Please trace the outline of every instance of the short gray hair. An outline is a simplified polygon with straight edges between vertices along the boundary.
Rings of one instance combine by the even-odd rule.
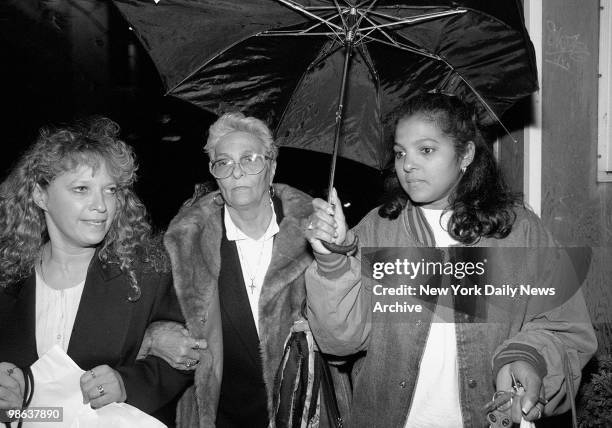
[[[219,119],[210,126],[207,142],[204,148],[210,159],[213,160],[215,146],[224,136],[232,132],[243,132],[248,133],[260,139],[266,149],[266,154],[276,159],[278,152],[278,148],[273,139],[272,133],[266,123],[261,120],[254,117],[248,117],[239,112],[224,113]]]

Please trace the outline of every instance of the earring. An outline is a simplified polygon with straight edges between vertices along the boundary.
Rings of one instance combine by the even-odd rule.
[[[464,174],[465,174],[465,173],[467,169],[467,168],[468,167],[464,166],[462,167],[461,168],[461,173]]]
[[[270,197],[271,198],[273,198],[275,195],[275,190],[273,186],[271,184],[269,189]]]

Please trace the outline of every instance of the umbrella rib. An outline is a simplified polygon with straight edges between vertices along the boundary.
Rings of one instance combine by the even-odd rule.
[[[358,28],[358,32],[360,30],[359,25],[360,25],[362,20],[369,14],[378,0],[372,0],[370,4],[367,8],[367,9],[363,11],[359,11],[359,9],[357,9],[359,12],[360,16],[356,24],[356,28]],[[359,7],[360,7],[367,2],[365,1],[358,6]]]
[[[484,99],[480,94],[470,83],[447,62],[443,60],[451,69],[468,87],[476,97],[482,104],[493,118],[498,122],[510,138],[516,143],[516,140],[511,134],[507,127],[504,124],[499,117]]]
[[[364,27],[359,30],[368,30],[374,28],[378,29],[388,27],[395,26],[399,25],[412,24],[428,20],[431,20],[439,18],[458,14],[462,14],[468,11],[464,9],[460,9],[451,11],[420,15],[421,16],[407,18],[399,20],[389,23],[377,25],[373,27]]]
[[[378,111],[378,123],[381,124],[378,143],[379,145],[379,149],[376,153],[385,153],[385,142],[383,122],[383,109],[381,92],[380,85],[380,80],[378,75],[375,69],[371,56],[368,49],[364,46],[362,50],[364,52],[360,52],[366,64],[370,70],[374,77],[375,83],[376,93],[376,97],[379,108]],[[384,161],[385,157],[384,156],[380,159],[377,159],[378,163],[378,166],[381,171],[384,167]]]
[[[474,87],[470,84],[468,80],[463,77],[450,63],[443,58],[439,56],[439,60],[443,62],[451,71],[453,73],[469,88],[478,100],[485,108],[488,112],[500,125],[511,139],[516,143],[516,140],[511,134],[507,127],[504,124],[499,117],[486,101]]]
[[[338,15],[340,18],[345,29],[348,29],[348,24],[344,17],[344,13],[339,4],[337,0],[332,0],[334,1],[334,5],[338,13]]]
[[[315,59],[310,63],[306,69],[307,72],[303,73],[300,79],[296,84],[287,101],[279,118],[274,134],[276,134],[280,125],[283,121],[285,115],[291,103],[291,101],[297,89],[301,86],[304,79],[307,73],[311,69],[323,60],[339,50],[344,45],[340,44],[341,45],[337,45],[332,49],[323,49]],[[327,52],[324,51],[327,50]]]
[[[288,30],[287,31],[277,30],[276,31],[270,30],[271,31],[266,31],[256,35],[259,36],[337,36],[337,33],[333,32],[316,32],[318,33],[312,32],[295,32]]]
[[[386,32],[382,30],[378,30],[392,43],[396,43],[396,41]],[[360,35],[360,41],[365,37],[367,37],[376,30],[372,29],[366,34]],[[364,17],[370,24],[374,25],[378,24],[375,21],[368,17]]]
[[[369,36],[364,35],[363,38],[368,40],[395,47],[399,49],[405,50],[410,52],[437,60],[443,60],[440,56],[424,51],[405,45],[396,41],[392,43],[388,42],[384,40]]]
[[[306,10],[336,10],[336,7],[334,6],[301,6]]]
[[[292,9],[293,9],[309,17],[324,23],[333,30],[334,29],[340,32],[344,30],[343,29],[329,20],[323,18],[307,10],[302,6],[296,3],[291,0],[274,0],[281,3]]]
[[[266,30],[258,34],[262,36],[273,35],[315,35],[319,36],[323,35],[327,36],[332,35],[337,35],[337,32],[320,32],[314,33],[312,30],[325,24],[321,23],[316,23],[311,26],[305,29],[297,31],[291,30]]]
[[[314,59],[309,65],[307,69],[308,70],[317,65],[324,60],[336,52],[343,47],[343,43],[336,44],[333,49],[328,49],[327,52],[323,52]]]
[[[358,49],[357,51],[359,55],[363,58],[364,62],[368,68],[370,73],[373,77],[374,81],[376,82],[377,88],[378,90],[379,82],[379,77],[374,67],[373,62],[369,54],[366,50],[365,48],[363,49]]]

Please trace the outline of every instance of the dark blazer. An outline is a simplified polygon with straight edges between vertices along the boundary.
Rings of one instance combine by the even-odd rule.
[[[163,360],[152,356],[136,361],[147,326],[155,320],[168,320],[184,322],[172,285],[170,274],[160,274],[143,264],[137,271],[137,279],[142,292],[140,299],[135,302],[128,301],[130,286],[127,276],[122,273],[116,265],[101,263],[96,254],[90,264],[70,340],[67,353],[84,371],[106,363],[121,374],[126,390],[128,403],[150,414],[155,413],[185,390],[193,380],[192,373],[175,370]],[[29,366],[38,359],[35,335],[35,274],[21,282],[0,290],[0,362],[7,361],[22,367]]]

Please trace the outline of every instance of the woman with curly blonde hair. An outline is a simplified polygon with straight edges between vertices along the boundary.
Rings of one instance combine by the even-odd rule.
[[[0,362],[0,409],[21,408],[24,402],[24,380],[21,368],[28,367],[53,347],[60,346],[85,371],[79,384],[85,402],[96,408],[115,402],[126,402],[148,413],[155,413],[182,392],[191,381],[190,373],[177,371],[160,359],[150,356],[136,360],[147,326],[156,319],[184,322],[171,283],[171,277],[163,248],[152,236],[145,208],[133,191],[137,167],[132,149],[118,138],[119,126],[107,118],[97,118],[71,127],[43,130],[35,143],[26,151],[0,187]]]

